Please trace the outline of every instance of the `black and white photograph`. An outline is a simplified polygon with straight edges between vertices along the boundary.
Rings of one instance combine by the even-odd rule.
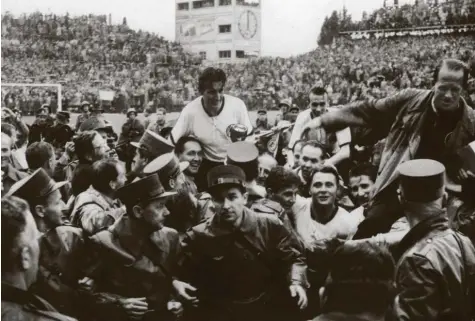
[[[475,0],[1,0],[1,321],[475,321]]]

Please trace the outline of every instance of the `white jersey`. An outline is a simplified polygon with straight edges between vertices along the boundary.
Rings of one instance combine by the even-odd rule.
[[[208,114],[204,108],[201,96],[186,105],[182,111],[174,127],[171,132],[170,139],[174,145],[182,136],[194,136],[199,139],[202,144],[205,159],[215,162],[224,162],[226,158],[227,148],[232,142],[230,138],[227,134],[227,130],[230,125],[239,124],[246,126],[249,134],[253,129],[246,106],[241,99],[228,95],[224,95],[223,104],[220,111],[217,116],[213,117]]]

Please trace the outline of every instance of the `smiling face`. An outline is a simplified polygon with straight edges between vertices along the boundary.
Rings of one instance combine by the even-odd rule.
[[[201,146],[198,142],[193,141],[189,141],[184,144],[184,148],[183,153],[179,157],[180,162],[184,161],[188,161],[190,163],[189,167],[185,170],[186,174],[193,176],[196,175],[201,165],[203,157],[203,154]]]
[[[449,69],[445,63],[440,70],[438,74],[437,82],[434,87],[434,100],[433,100],[435,108],[440,111],[452,111],[458,109],[461,95],[463,89],[463,85],[462,87],[464,73],[462,69],[457,71]]]
[[[349,182],[350,191],[352,198],[356,203],[356,205],[360,206],[367,203],[369,201],[374,184],[374,183],[368,175],[362,175],[360,176],[350,177]]]
[[[202,95],[205,108],[209,109],[210,110],[214,110],[216,113],[220,109],[224,95],[223,94],[223,90],[224,86],[223,82],[219,81],[217,82],[213,82],[210,87],[204,90],[203,94]]]
[[[271,196],[273,200],[279,203],[284,209],[289,210],[291,209],[294,204],[296,200],[296,197],[298,193],[298,187],[297,185],[293,185],[281,189],[277,192],[275,193]]]
[[[337,191],[338,187],[337,180],[334,174],[330,173],[316,172],[312,179],[312,183],[310,189],[310,193],[312,197],[313,202],[322,206],[328,206],[334,204],[337,196]]]

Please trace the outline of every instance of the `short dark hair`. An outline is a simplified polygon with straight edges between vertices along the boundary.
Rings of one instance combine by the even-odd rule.
[[[55,156],[55,152],[53,146],[49,143],[42,141],[38,142],[35,142],[28,146],[25,152],[26,160],[30,169],[35,170],[44,166],[51,158],[51,157]]]
[[[277,167],[272,168],[265,182],[266,188],[270,189],[273,192],[277,192],[285,188],[292,186],[299,186],[301,182],[300,183],[300,179],[296,173],[290,169],[278,165]]]
[[[199,144],[202,148],[202,144],[199,139],[193,136],[184,136],[180,138],[175,145],[175,153],[176,155],[180,155],[184,152],[186,143],[190,142],[195,142]]]
[[[165,115],[167,112],[167,110],[163,107],[158,107],[156,112],[159,112],[160,111],[164,113]]]
[[[347,242],[337,248],[334,252],[330,261],[330,273],[325,286],[327,296],[327,300],[323,308],[324,313],[333,312],[355,313],[368,312],[384,313],[394,298],[394,293],[392,283],[395,271],[395,262],[387,247],[369,241],[355,243]]]
[[[2,268],[2,276],[4,272],[10,272],[15,259],[14,259],[19,250],[19,243],[21,238],[21,234],[25,231],[26,225],[27,213],[29,210],[29,206],[27,202],[15,196],[9,196],[1,198],[1,215],[2,219],[1,226],[1,248],[3,259]]]
[[[155,109],[154,107],[149,106],[147,107],[146,107],[145,111],[150,114],[154,113]]]
[[[12,139],[13,131],[17,131],[16,127],[15,126],[11,124],[6,122],[2,122],[1,125],[1,132],[7,135]]]
[[[297,140],[292,147],[292,151],[294,154],[295,150],[295,149],[298,144],[302,144],[302,148],[304,143],[305,145],[305,141],[301,139],[299,140]]]
[[[329,154],[327,146],[326,146],[320,142],[315,140],[308,140],[310,141],[305,141],[302,147],[302,151],[306,146],[310,146],[316,148],[320,148],[322,151],[323,155],[325,158],[329,158]]]
[[[223,82],[223,87],[226,82],[227,78],[225,73],[222,69],[218,68],[208,67],[203,71],[199,77],[198,86],[199,91],[202,95],[205,90],[211,86],[213,82]]]
[[[311,185],[312,187],[312,182],[315,174],[320,173],[326,173],[333,174],[335,177],[337,186],[340,186],[340,179],[341,177],[337,169],[332,165],[320,165],[320,166],[313,170],[307,183],[307,191],[310,191]]]
[[[100,134],[96,131],[84,131],[79,134],[74,140],[75,153],[80,163],[88,163],[87,159],[86,161],[86,156],[94,152],[93,139]]]
[[[319,95],[323,95],[327,94],[327,90],[326,92],[325,88],[321,87],[315,87],[311,89],[310,94]]]
[[[460,60],[451,58],[447,59],[442,60],[440,64],[435,68],[433,78],[433,84],[435,85],[438,80],[439,73],[442,68],[442,67],[446,66],[449,70],[456,71],[463,71],[462,87],[465,89],[469,88],[468,87],[468,81],[470,70],[469,65],[464,62]]]
[[[349,173],[349,177],[356,177],[365,175],[369,177],[374,183],[375,181],[377,176],[378,168],[372,164],[368,163],[363,163],[357,165],[351,169],[350,169]]]
[[[98,160],[92,166],[92,170],[93,174],[92,179],[92,184],[93,188],[102,193],[107,192],[110,190],[109,182],[117,180],[119,173],[118,171],[119,161],[111,158],[106,159]]]

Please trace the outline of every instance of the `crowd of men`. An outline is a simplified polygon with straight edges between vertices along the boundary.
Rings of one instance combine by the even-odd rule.
[[[199,96],[187,104],[174,124],[165,123],[166,110],[147,107],[145,119],[138,118],[136,109],[128,109],[121,132],[116,136],[101,109],[84,100],[76,124],[71,124],[69,111],[52,112],[50,106],[42,105],[32,126],[26,125],[20,115],[6,107],[2,108],[1,158],[2,178],[2,319],[9,320],[244,320],[473,320],[475,315],[475,153],[475,112],[465,99],[470,77],[469,65],[459,59],[439,60],[430,89],[407,88],[381,99],[369,96],[332,109],[328,87],[317,83],[307,91],[308,105],[297,109],[284,99],[279,104],[281,119],[271,125],[263,108],[255,124],[251,122],[245,102],[227,92],[229,74],[219,68],[207,67],[196,80]]]

